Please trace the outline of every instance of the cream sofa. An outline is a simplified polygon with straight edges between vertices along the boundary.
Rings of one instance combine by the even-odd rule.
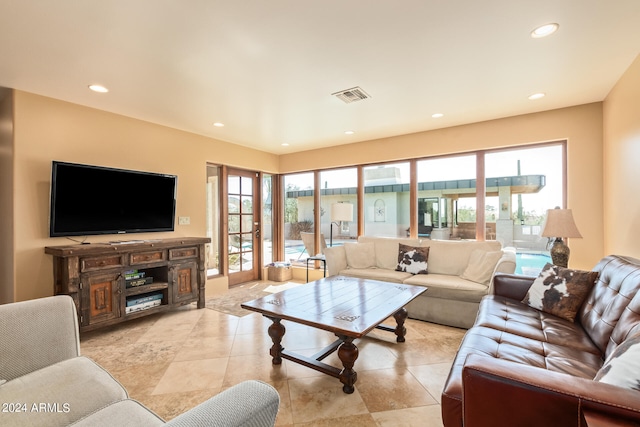
[[[406,307],[411,318],[463,328],[468,328],[472,326],[476,317],[480,301],[483,296],[492,293],[493,278],[496,273],[514,273],[516,264],[515,252],[503,250],[500,242],[496,241],[438,240],[402,238],[369,237],[361,236],[356,243],[350,243],[325,249],[327,274],[364,278],[428,287],[428,291],[424,293]],[[428,260],[428,274],[413,274],[397,270],[400,244],[415,247],[429,247]]]
[[[158,416],[140,403],[130,398],[122,385],[105,370],[90,359],[80,355],[80,350],[76,309],[71,297],[62,295],[21,302],[0,305],[0,426],[9,426],[133,426],[242,426],[265,427],[274,426],[280,400],[278,392],[271,386],[260,381],[250,380],[237,384],[166,423]]]

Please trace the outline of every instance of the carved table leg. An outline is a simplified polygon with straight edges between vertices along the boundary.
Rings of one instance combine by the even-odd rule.
[[[285,327],[281,323],[281,318],[267,317],[273,322],[268,329],[268,333],[272,340],[273,344],[270,350],[270,354],[272,357],[272,364],[278,365],[282,363],[281,353],[284,349],[281,345],[281,341],[286,331]]]
[[[407,310],[403,307],[394,314],[394,317],[396,321],[397,325],[394,331],[397,337],[397,342],[405,342],[406,329],[403,324],[408,316]]]
[[[350,394],[354,392],[354,384],[357,380],[357,373],[352,369],[358,356],[358,349],[353,343],[354,338],[342,336],[339,337],[343,342],[338,349],[338,355],[344,367],[339,376],[340,381],[344,384],[343,389],[345,393]]]

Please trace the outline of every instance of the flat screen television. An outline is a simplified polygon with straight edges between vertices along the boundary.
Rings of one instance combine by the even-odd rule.
[[[53,161],[52,166],[50,201],[50,237],[174,231],[177,182],[177,177],[172,175]]]

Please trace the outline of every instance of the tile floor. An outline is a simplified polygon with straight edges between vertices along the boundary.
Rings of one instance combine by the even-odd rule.
[[[407,319],[407,342],[397,344],[392,333],[377,330],[356,343],[360,354],[354,367],[358,374],[354,393],[349,395],[342,392],[342,384],[336,379],[286,360],[279,366],[272,365],[268,351],[272,343],[266,331],[271,322],[257,313],[236,317],[208,309],[196,309],[193,304],[166,313],[153,315],[111,327],[83,334],[81,338],[81,352],[103,366],[126,387],[131,397],[138,400],[167,420],[172,418],[225,389],[246,379],[258,379],[271,384],[279,391],[281,402],[276,426],[332,426],[338,424],[353,426],[442,426],[439,403],[441,390],[457,348],[466,330]],[[309,356],[334,340],[332,334],[301,325],[282,321],[287,330],[283,340],[283,347]],[[341,367],[334,353],[325,362]],[[392,317],[386,324],[395,325]]]

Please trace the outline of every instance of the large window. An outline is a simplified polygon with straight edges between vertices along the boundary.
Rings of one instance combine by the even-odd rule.
[[[320,172],[320,180],[322,188],[320,201],[321,205],[321,222],[322,238],[325,238],[327,245],[339,245],[349,240],[357,237],[357,168],[350,168],[348,169],[332,170]]]
[[[284,223],[285,255],[288,260],[294,262],[301,261],[312,255],[315,255],[313,248],[314,226],[314,204],[313,200],[314,188],[314,172],[286,175],[284,178]],[[312,239],[309,244],[309,237]]]
[[[485,154],[485,167],[487,179],[486,218],[488,231],[487,238],[494,238],[502,242],[504,246],[514,246],[519,252],[528,251],[546,251],[547,239],[540,237],[541,228],[546,216],[546,210],[558,206],[563,207],[563,156],[564,144],[554,144],[515,149],[489,153]]]
[[[397,163],[364,167],[364,214],[365,218],[364,229],[364,234],[370,236],[406,237],[410,224],[410,201],[409,197],[410,167],[409,162]]]
[[[422,160],[417,162],[417,190],[418,198],[417,209],[418,237],[430,237],[435,239],[464,238],[475,238],[476,155],[464,155],[460,156],[444,157]]]

